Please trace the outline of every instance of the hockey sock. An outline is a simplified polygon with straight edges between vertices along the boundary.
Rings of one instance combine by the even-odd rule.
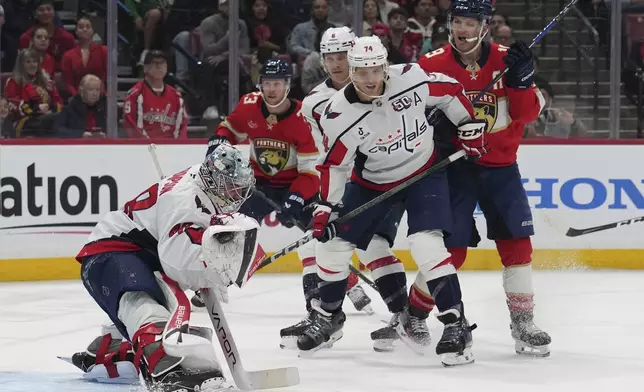
[[[394,273],[390,274],[384,275],[374,281],[382,298],[391,313],[396,313],[400,312],[408,305],[407,286],[406,277],[405,273]]]
[[[497,240],[496,243],[498,252],[504,267],[503,276],[503,285],[506,293],[508,306],[511,312],[533,312],[534,304],[533,300],[534,294],[532,279],[532,274],[531,259],[532,249],[530,237],[506,240]]]
[[[459,281],[456,274],[451,274],[439,278],[428,281],[427,285],[431,294],[435,301],[437,307],[443,312],[461,303],[461,290]]]
[[[358,275],[353,272],[351,272],[349,276],[348,281],[347,290],[351,290],[354,286],[358,284]]]
[[[435,306],[435,302],[429,293],[425,291],[420,289],[418,285],[421,284],[425,285],[425,282],[416,282],[411,286],[409,295],[410,313],[416,317],[423,319],[428,317],[429,313],[432,311]]]
[[[316,272],[303,275],[303,289],[306,305],[307,312],[310,312],[311,308],[311,300],[319,297],[319,289],[318,287],[320,280]]]
[[[319,286],[319,290],[322,309],[328,312],[333,313],[341,309],[343,301],[344,300],[347,288],[348,279],[344,279],[339,281],[327,281],[321,280]]]

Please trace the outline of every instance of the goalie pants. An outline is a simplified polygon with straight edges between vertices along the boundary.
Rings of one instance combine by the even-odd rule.
[[[83,258],[81,262],[81,279],[88,292],[115,325],[123,337],[130,339],[126,326],[118,319],[119,302],[123,294],[130,292],[145,292],[162,306],[167,307],[166,298],[154,275],[154,271],[161,271],[160,263],[152,257],[148,257],[142,252],[107,252]]]

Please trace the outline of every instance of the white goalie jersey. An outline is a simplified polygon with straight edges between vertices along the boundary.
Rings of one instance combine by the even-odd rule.
[[[327,103],[320,121],[324,137],[323,144],[325,153],[322,163],[316,168],[320,171],[322,198],[333,204],[339,203],[343,195],[346,182],[352,170],[351,181],[373,190],[386,191],[432,165],[436,157],[433,138],[433,127],[427,123],[425,109],[437,107],[456,125],[474,118],[472,105],[465,95],[462,85],[457,81],[442,74],[434,73],[427,74],[416,64],[402,64],[389,67],[384,95],[370,103],[361,102],[352,83],[333,95]]]
[[[164,272],[185,289],[198,289],[209,286],[205,270],[213,257],[206,246],[206,256],[202,247],[202,238],[204,234],[231,231],[243,231],[238,228],[239,218],[233,223],[236,227],[221,229],[228,219],[237,215],[253,222],[259,227],[256,221],[239,214],[229,214],[219,215],[214,205],[201,188],[199,175],[200,165],[198,164],[154,184],[129,202],[120,210],[110,212],[101,219],[91,233],[88,242],[75,257],[80,261],[87,256],[109,252],[135,252],[145,259],[158,260]],[[238,255],[225,255],[229,262],[236,260],[241,264],[250,262],[256,256],[256,242],[245,252],[243,243]],[[256,230],[248,240],[256,241]],[[203,238],[205,244],[210,238]],[[247,228],[252,229],[253,223]],[[222,251],[226,248],[221,246]]]

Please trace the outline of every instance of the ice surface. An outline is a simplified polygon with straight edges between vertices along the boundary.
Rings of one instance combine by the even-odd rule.
[[[509,331],[507,314],[499,271],[486,272],[464,272],[460,274],[468,318],[480,326],[474,333],[475,364],[456,368],[443,368],[433,350],[425,357],[418,357],[401,344],[395,353],[384,354],[372,351],[369,333],[389,318],[384,305],[375,292],[365,286],[374,301],[375,316],[359,315],[348,302],[345,308],[348,316],[343,338],[330,350],[320,351],[312,358],[298,358],[297,352],[279,350],[279,329],[303,318],[303,301],[299,275],[262,275],[254,277],[243,290],[231,289],[231,302],[225,307],[247,370],[284,366],[298,366],[302,380],[300,385],[282,390],[286,392],[400,392],[453,391],[478,392],[639,391],[644,384],[644,271],[536,271],[535,276],[537,324],[552,335],[551,357],[536,359],[516,356]],[[37,283],[12,283],[0,285],[0,391],[19,391],[116,392],[140,390],[136,387],[94,384],[83,381],[75,368],[57,359],[56,355],[67,356],[83,349],[98,333],[106,318],[93,302],[79,281]],[[440,335],[441,326],[431,315],[429,325],[435,343]],[[193,324],[208,325],[209,321],[205,314],[198,311],[192,317]]]

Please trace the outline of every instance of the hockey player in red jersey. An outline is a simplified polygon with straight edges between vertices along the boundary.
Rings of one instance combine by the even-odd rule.
[[[319,188],[318,172],[315,168],[319,155],[309,124],[303,115],[301,102],[288,97],[292,75],[292,66],[282,59],[268,59],[260,71],[259,91],[243,96],[235,109],[218,127],[215,134],[209,141],[209,150],[224,142],[250,144],[250,156],[257,182],[256,187],[269,198],[281,205],[281,212],[277,214],[277,218],[283,226],[289,228],[294,226],[292,219],[298,220],[304,227],[308,227],[312,213],[311,203],[317,199]],[[274,210],[261,196],[254,195],[241,207],[240,212],[261,221]],[[303,285],[307,310],[310,310],[310,302],[317,294],[317,286],[318,282],[315,270],[305,269],[303,277]],[[285,348],[294,346],[297,334],[291,334],[294,326],[281,330],[282,341],[281,346]],[[297,251],[300,258],[304,263],[315,258],[315,249],[311,247],[304,247]]]
[[[110,212],[99,221],[76,258],[81,264],[81,279],[89,293],[115,325],[93,341],[85,351],[74,355],[71,361],[86,373],[86,378],[107,383],[134,382],[141,378],[152,392],[209,392],[232,391],[225,380],[211,342],[212,330],[190,325],[190,303],[182,290],[206,288],[227,303],[227,287],[234,283],[242,287],[265,254],[256,244],[258,221],[236,212],[251,193],[254,180],[249,162],[238,149],[226,144],[218,147],[203,163],[192,166],[151,186],[118,210]]]
[[[165,55],[159,51],[149,51],[144,60],[144,68],[145,76],[144,80],[134,85],[129,91],[124,103],[124,125],[129,137],[134,138],[171,138],[175,139],[187,137],[187,118],[182,96],[176,89],[163,81],[167,71],[167,61]]]
[[[532,247],[530,237],[534,234],[532,216],[517,164],[517,152],[526,124],[534,121],[544,106],[544,99],[533,82],[535,74],[533,56],[527,44],[519,40],[508,47],[484,41],[492,11],[490,0],[453,0],[449,18],[450,45],[429,53],[419,60],[420,65],[426,72],[441,72],[461,82],[469,99],[473,100],[505,67],[510,69],[475,105],[476,118],[487,121],[487,153],[476,162],[458,161],[449,166],[448,173],[452,211],[455,223],[454,232],[446,241],[454,264],[458,269],[465,262],[467,247],[472,238],[478,238],[472,215],[478,202],[486,219],[488,239],[494,240],[504,268],[503,283],[511,318],[511,333],[516,342],[515,349],[517,353],[539,356],[549,356],[550,336],[533,323]],[[418,313],[428,314],[434,305],[421,276],[411,288],[410,301]]]

